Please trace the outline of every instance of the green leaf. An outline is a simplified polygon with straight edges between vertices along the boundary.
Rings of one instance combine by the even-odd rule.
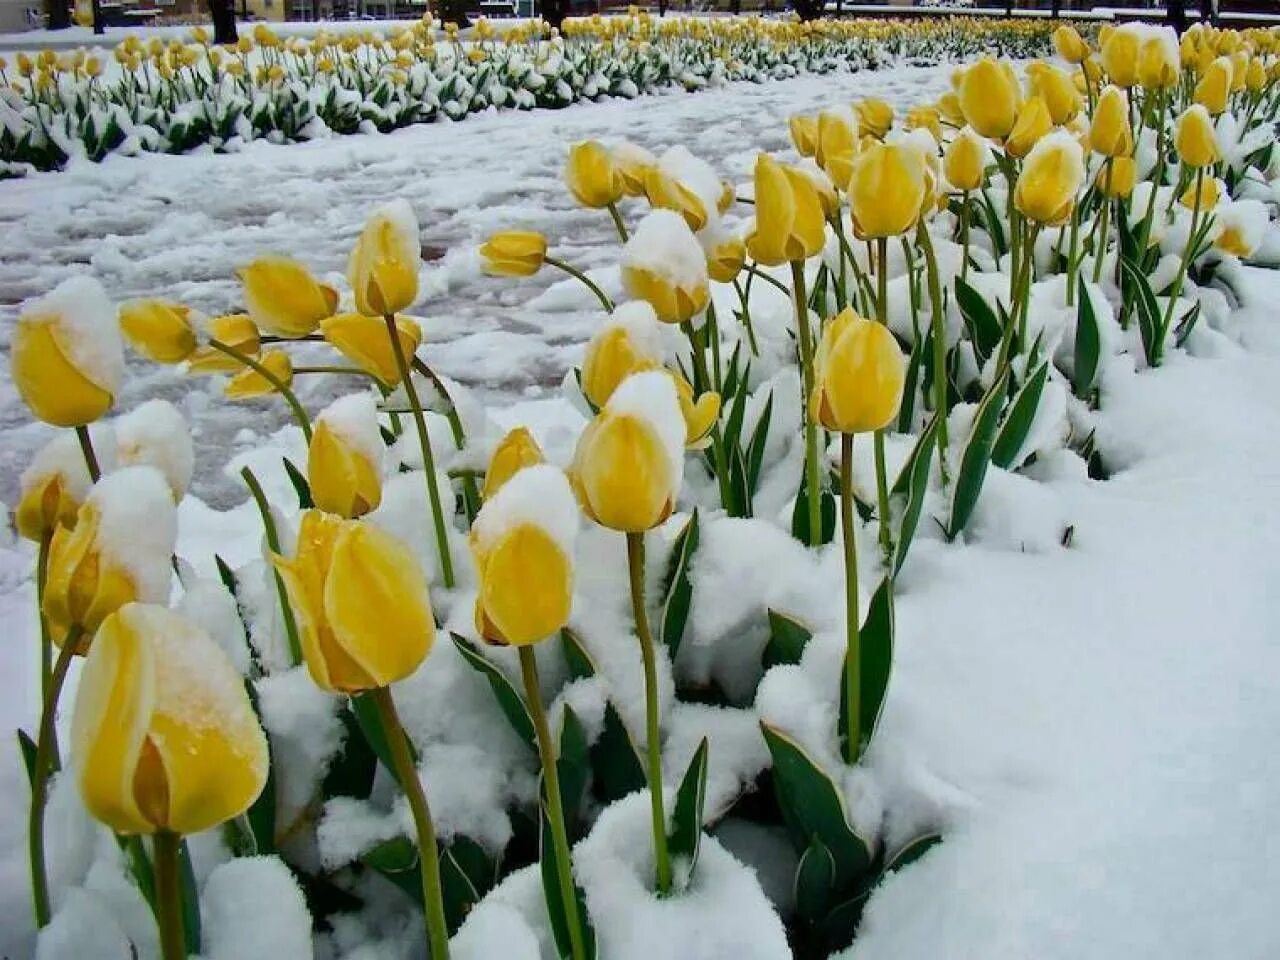
[[[16,732],[19,748],[27,776],[29,788],[34,782],[35,761],[37,748],[35,741],[22,729],[18,728]]]
[[[274,761],[274,749],[268,737],[268,773],[263,789],[246,813],[247,824],[252,834],[257,853],[266,854],[275,852],[276,804],[276,769]],[[252,708],[261,723],[261,713],[259,700],[255,686],[250,680],[244,679],[244,686]]]
[[[565,704],[556,765],[561,791],[561,796],[566,829],[571,841],[578,836],[583,802],[591,771],[591,764],[586,732],[572,708]]]
[[[812,635],[812,630],[798,620],[786,614],[768,608],[767,613],[771,638],[766,644],[762,653],[762,664],[765,670],[780,664],[799,664],[804,650]]]
[[[750,505],[758,486],[773,410],[773,392],[770,390],[767,400],[754,429],[748,446],[747,465],[747,477],[748,495],[745,504]]]
[[[1163,321],[1155,296],[1145,275],[1137,269],[1132,261],[1122,258],[1120,263],[1125,301],[1136,303],[1140,331],[1148,366],[1158,366],[1163,353]]]
[[[677,791],[672,818],[672,827],[669,839],[669,850],[672,857],[686,857],[689,862],[688,873],[692,876],[696,868],[703,826],[709,751],[708,740],[704,736],[695,752]]]
[[[1002,331],[1001,325],[995,313],[978,292],[962,278],[957,275],[955,283],[956,299],[970,337],[979,360],[979,365],[989,357],[1000,343]]]
[[[915,412],[914,406],[923,358],[926,352],[926,346],[930,341],[930,336],[916,340],[908,360],[897,425],[898,432],[905,433],[910,431]]]
[[[1085,281],[1082,276],[1078,281],[1077,292],[1077,318],[1074,342],[1074,357],[1072,383],[1075,395],[1084,399],[1096,384],[1100,363],[1101,338],[1099,324]]]
[[[314,505],[308,480],[288,458],[284,456],[283,461],[285,469],[298,497],[300,509],[312,509]]]
[[[178,856],[179,877],[183,926],[187,954],[198,954],[201,946],[201,919],[198,888],[193,868],[187,838],[179,840]]]
[[[482,894],[460,862],[455,850],[456,843],[442,851],[439,862],[442,898],[448,931],[452,936],[462,924],[471,910],[479,901]],[[417,890],[421,893],[420,876]]]
[[[575,631],[566,626],[561,630],[560,635],[563,653],[567,664],[570,680],[587,679],[595,676],[598,670],[592,658]]]
[[[237,593],[238,589],[235,574],[221,556],[215,553],[214,557],[220,580],[226,588],[233,598],[237,598]]]
[[[938,412],[922,433],[895,481],[892,493],[904,495],[906,500],[894,545],[893,572],[895,576],[902,568],[915,534],[927,491],[931,463],[943,412]]]
[[[663,608],[661,618],[661,639],[668,648],[673,663],[678,651],[686,625],[692,597],[692,585],[689,572],[690,564],[699,544],[699,527],[698,512],[696,508],[678,536],[672,550],[665,579]]]
[[[995,465],[1004,469],[1010,469],[1016,466],[1038,409],[1048,374],[1049,361],[1043,361],[1018,392],[1005,415],[992,449],[991,460]]]
[[[859,633],[860,718],[860,742],[855,746],[852,763],[864,755],[874,736],[882,712],[892,666],[894,623],[892,579],[886,576],[873,595]],[[842,662],[837,734],[842,742],[848,741],[848,709],[846,693],[847,664]]]
[[[606,704],[601,735],[591,747],[591,755],[597,793],[604,802],[612,802],[646,786],[647,781],[637,748],[612,702]]]
[[[801,483],[794,502],[791,526],[792,536],[803,544],[809,545],[809,531],[807,469],[807,463],[802,472]],[[830,543],[834,535],[836,516],[836,502],[828,486],[820,481],[819,488],[821,533],[819,540],[820,544]]]
[[[1185,344],[1195,327],[1201,313],[1201,303],[1197,302],[1181,319],[1175,329],[1175,345],[1181,347]]]
[[[869,887],[861,890],[851,897],[834,906],[818,925],[824,955],[837,953],[848,947],[854,940],[870,891]]]
[[[942,841],[941,833],[929,833],[914,838],[887,859],[886,863],[877,881],[877,884],[890,875],[918,860],[934,846]]]
[[[745,411],[746,401],[749,395],[748,381],[750,376],[751,364],[748,360],[741,381],[738,386],[737,392],[733,394],[725,424],[723,438],[725,445],[730,449],[737,449],[740,445],[741,432],[745,418]]]
[[[370,693],[363,693],[350,698],[349,705],[351,713],[355,718],[366,742],[395,781],[400,785],[400,779],[393,762],[387,737],[380,715]],[[411,754],[414,753],[413,742],[407,738]]]
[[[998,377],[979,404],[970,434],[963,451],[960,468],[953,487],[950,522],[946,532],[951,540],[960,533],[968,522],[977,503],[990,460],[1009,373],[1007,367]]]
[[[467,662],[487,680],[504,715],[518,735],[533,749],[537,750],[535,729],[524,698],[503,672],[483,656],[473,644],[456,633],[451,633],[454,644]]]
[[[794,876],[793,887],[796,911],[800,918],[808,923],[814,923],[825,914],[832,898],[835,876],[835,862],[830,852],[815,834],[801,856]]]
[[[365,799],[371,793],[378,762],[378,755],[370,745],[351,706],[347,706],[339,711],[338,718],[344,727],[344,736],[341,747],[331,760],[320,790],[324,797],[344,796]]]
[[[420,860],[419,850],[415,842],[404,836],[397,836],[378,844],[360,856],[361,862],[373,869],[385,874],[403,873],[417,868]]]
[[[722,396],[736,396],[738,382],[741,374],[740,367],[740,360],[741,341],[735,347],[731,356],[722,385]]]
[[[571,957],[572,951],[566,908],[560,887],[558,853],[555,846],[545,809],[540,804],[540,845],[539,864],[543,890],[556,947],[560,957]],[[587,956],[593,959],[596,955],[595,935],[586,907],[585,895],[575,881],[574,888],[577,912],[584,939]]]
[[[818,837],[830,852],[835,864],[834,887],[838,890],[846,889],[869,870],[872,860],[870,844],[856,833],[849,823],[840,793],[835,784],[798,743],[780,730],[762,721],[761,728],[773,762],[773,778],[779,804],[793,841],[799,850],[806,849],[814,836]]]

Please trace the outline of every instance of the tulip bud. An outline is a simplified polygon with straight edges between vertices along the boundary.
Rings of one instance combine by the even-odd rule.
[[[967,123],[982,136],[1002,140],[1010,133],[1016,121],[1019,95],[1016,79],[1000,64],[988,57],[983,57],[965,71],[959,92],[960,105]]]
[[[966,125],[965,117],[958,94],[954,92],[947,92],[941,96],[937,102],[937,108],[941,119],[951,126],[958,128]]]
[[[900,235],[912,228],[919,218],[927,193],[925,162],[918,151],[902,144],[875,143],[860,153],[855,164],[849,187],[849,196],[855,230],[858,236],[865,239]]]
[[[1216,250],[1243,259],[1251,258],[1261,244],[1269,218],[1266,207],[1258,200],[1244,200],[1225,204],[1218,212],[1217,217],[1221,231],[1215,241]]]
[[[603,408],[619,384],[633,373],[660,367],[663,359],[660,328],[652,306],[645,300],[636,300],[619,305],[602,328],[592,337],[587,346],[581,376],[582,391],[596,409]]]
[[[1211,115],[1217,116],[1227,109],[1232,80],[1232,63],[1227,57],[1220,57],[1211,62],[1195,87],[1194,101],[1206,108]]]
[[[585,141],[571,146],[565,173],[565,181],[576,200],[584,206],[592,208],[605,208],[622,198],[624,186],[608,149],[596,141]]]
[[[1040,64],[1040,69],[1035,72],[1032,84],[1035,94],[1043,100],[1053,124],[1062,125],[1070,122],[1081,110],[1081,98],[1071,79],[1063,70],[1049,64]]]
[[[1089,144],[1092,151],[1108,157],[1126,156],[1132,153],[1134,146],[1132,131],[1129,120],[1128,103],[1125,93],[1116,86],[1107,86],[1098,98],[1089,133]]]
[[[384,320],[355,313],[346,313],[333,316],[322,322],[321,331],[327,342],[336,349],[347,359],[389,388],[397,386],[401,380],[400,371]],[[421,340],[421,329],[411,317],[397,316],[394,320],[398,339],[407,362],[411,362]]]
[[[705,308],[709,297],[706,261],[697,240],[684,220],[672,211],[655,209],[639,223],[623,251],[622,279],[629,296],[650,302],[662,323],[681,323],[689,320]]]
[[[955,190],[972,191],[980,188],[985,178],[985,169],[989,152],[985,141],[970,128],[966,127],[953,139],[944,152],[944,172],[948,181]]]
[[[124,363],[118,324],[105,292],[97,281],[86,277],[74,277],[59,284],[51,293],[29,305],[18,318],[10,346],[12,382],[36,417],[55,426],[72,427],[85,425],[99,419],[111,406],[123,375]]]
[[[270,395],[276,391],[276,387],[256,370],[244,369],[229,380],[223,393],[228,399],[235,400],[250,399]],[[292,382],[293,372],[290,356],[284,350],[270,350],[257,358],[257,362],[288,387]]]
[[[846,108],[835,110],[826,110],[819,114],[817,122],[817,140],[814,158],[835,184],[847,184],[851,175],[853,162],[859,146],[857,131],[857,121],[852,112]]]
[[[671,376],[661,370],[634,374],[619,386],[604,409],[587,426],[579,438],[569,476],[584,513],[595,522],[615,530],[640,533],[662,523],[671,514],[682,483],[684,442],[687,431]]]
[[[1154,28],[1152,32],[1141,42],[1138,55],[1137,75],[1139,83],[1147,90],[1166,89],[1177,85],[1181,70],[1179,50],[1175,36],[1169,28]]]
[[[671,371],[667,371],[675,385],[682,415],[685,425],[685,447],[693,449],[704,447],[713,427],[717,421],[721,405],[721,396],[714,391],[705,391],[695,401],[692,387],[682,374]]]
[[[1190,167],[1201,167],[1213,165],[1221,158],[1216,139],[1212,121],[1206,108],[1199,104],[1194,104],[1186,109],[1176,122],[1174,142],[1178,154],[1183,163]]]
[[[1202,178],[1198,195],[1198,206],[1201,211],[1206,211],[1215,208],[1224,192],[1221,182],[1214,177]],[[1194,209],[1197,204],[1197,190],[1194,180],[1191,185],[1183,192],[1179,199],[1179,203],[1186,209]]]
[[[1056,50],[1063,59],[1071,63],[1080,63],[1089,56],[1089,48],[1075,28],[1069,25],[1063,24],[1056,28],[1053,33],[1053,42]]]
[[[1128,88],[1137,84],[1137,73],[1139,50],[1139,37],[1134,25],[1126,24],[1109,32],[1101,44],[1101,52],[1102,66],[1112,83],[1122,88]]]
[[[152,361],[167,364],[179,363],[185,360],[195,351],[197,344],[195,331],[190,317],[191,309],[181,304],[155,299],[127,301],[119,307],[119,322],[124,336],[136,351]]]
[[[307,472],[313,501],[319,509],[350,519],[359,517],[376,508],[381,501],[381,477],[384,447],[378,424],[376,406],[372,396],[366,393],[349,395],[334,401],[318,416],[309,448]]]
[[[486,503],[514,476],[523,469],[546,462],[540,447],[527,428],[522,426],[510,430],[498,444],[491,457],[485,475],[485,482],[482,497]]]
[[[59,432],[37,452],[20,477],[20,499],[14,510],[15,526],[21,536],[38,543],[61,527],[69,528],[74,526],[78,510],[90,492],[92,483],[81,449],[75,436],[68,432]],[[102,471],[110,473],[115,467],[114,453],[115,443],[112,428],[106,424],[97,424],[90,430]]]
[[[260,257],[238,272],[248,313],[257,326],[276,336],[291,338],[306,336],[314,332],[321,320],[333,314],[338,302],[338,291],[315,280],[305,266],[297,261],[282,256]]]
[[[547,465],[532,465],[520,471],[487,500],[476,517],[469,538],[479,580],[475,611],[476,630],[489,643],[517,646],[531,645],[556,633],[568,622],[572,606],[574,542],[579,526],[579,512],[569,483],[561,470]]]
[[[935,141],[940,144],[943,139],[943,134],[939,112],[935,106],[922,105],[911,109],[907,114],[905,124],[907,130],[924,129],[931,133]]]
[[[820,197],[810,178],[797,169],[779,164],[766,154],[759,154],[754,173],[755,215],[755,228],[745,241],[752,258],[764,264],[774,266],[789,262],[805,260],[823,251],[826,237],[824,213]]]
[[[895,114],[892,107],[882,100],[871,98],[866,98],[856,105],[856,109],[858,120],[858,131],[860,136],[871,136],[882,140],[892,126]]]
[[[809,399],[810,416],[828,430],[846,433],[869,432],[885,428],[896,419],[901,402],[905,379],[905,360],[896,340],[885,325],[859,317],[850,309],[846,309],[825,324],[815,358],[813,391]]]
[[[1044,100],[1038,96],[1032,96],[1023,103],[1013,129],[1005,142],[1006,152],[1011,156],[1019,158],[1025,157],[1039,140],[1053,129],[1053,122]]]
[[[509,230],[494,234],[480,247],[483,271],[490,276],[529,277],[537,273],[544,262],[547,250],[547,240],[540,232]]]
[[[1249,59],[1247,50],[1240,50],[1233,53],[1230,58],[1232,69],[1231,92],[1239,92],[1245,88]]]
[[[180,503],[189,488],[194,468],[194,449],[189,426],[177,407],[165,400],[156,399],[145,402],[128,413],[116,418],[113,424],[116,445],[115,460],[121,467],[134,465],[153,466],[164,476],[175,503]]]
[[[1249,61],[1246,72],[1245,88],[1252,93],[1257,93],[1263,89],[1267,82],[1267,74],[1266,67],[1262,59],[1255,57]]]
[[[96,483],[77,513],[74,528],[58,527],[51,538],[43,609],[53,641],[60,647],[73,627],[83,631],[76,652],[83,652],[105,617],[130,601],[163,603],[168,597],[171,570],[170,563],[176,537],[176,513],[170,490],[160,472],[148,466],[132,466],[108,474]]]
[[[633,143],[624,142],[613,148],[612,158],[615,169],[621,182],[623,193],[628,196],[641,197],[646,196],[646,182],[649,170],[657,166],[657,160],[651,152]]]
[[[673,211],[680,214],[693,232],[701,231],[706,226],[708,218],[707,208],[698,194],[659,167],[652,167],[647,171],[645,185],[646,195],[653,208]]]
[[[313,509],[303,513],[294,557],[272,556],[273,564],[283,580],[297,624],[304,658],[313,681],[322,689],[349,694],[389,685],[412,674],[428,653],[436,636],[426,580],[412,552],[397,538],[366,521],[345,520]]]
[[[394,315],[409,307],[418,296],[418,272],[421,256],[417,218],[408,202],[402,199],[382,206],[368,220],[348,259],[347,277],[353,291],[357,311],[368,316]]]
[[[793,144],[801,157],[812,157],[816,153],[818,138],[818,119],[812,116],[796,114],[789,118],[789,130]]]
[[[1099,170],[1096,180],[1098,186],[1109,198],[1123,198],[1129,196],[1135,185],[1137,176],[1136,161],[1131,157],[1118,157],[1113,159]]]
[[[255,358],[261,350],[259,330],[247,314],[234,314],[216,317],[206,323],[209,337],[225,344],[242,354]],[[234,373],[243,369],[241,362],[215,349],[207,346],[197,348],[188,359],[187,372],[192,375],[201,375],[219,373]]]
[[[1025,160],[1015,187],[1014,203],[1018,210],[1029,219],[1042,224],[1058,225],[1065,222],[1073,209],[1076,195],[1083,183],[1085,175],[1083,152],[1078,143],[1065,131],[1057,131],[1041,139],[1031,151]]]
[[[706,256],[708,275],[711,280],[722,283],[732,282],[737,276],[744,265],[746,253],[745,241],[739,236],[718,230],[708,231],[698,237]]]

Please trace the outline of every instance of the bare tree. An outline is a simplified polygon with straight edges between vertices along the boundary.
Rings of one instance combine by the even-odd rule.
[[[238,39],[233,0],[206,0],[209,10],[214,30],[214,43],[220,45],[235,44]]]

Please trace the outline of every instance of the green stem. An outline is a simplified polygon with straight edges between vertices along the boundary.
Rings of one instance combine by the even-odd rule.
[[[358,367],[342,365],[316,365],[312,366],[298,366],[293,368],[294,375],[319,374],[332,374],[361,376],[376,380],[378,379],[375,375]]]
[[[960,219],[960,228],[962,251],[962,260],[960,274],[961,280],[967,280],[967,276],[969,264],[970,228],[969,192],[964,190]]]
[[[876,430],[873,438],[879,521],[879,540],[884,561],[887,565],[893,553],[884,440],[884,429]],[[887,258],[888,242],[886,236],[877,239],[877,318],[880,323],[887,326]]]
[[[43,826],[48,794],[48,778],[51,772],[51,747],[56,737],[55,720],[58,703],[68,670],[84,632],[80,625],[72,625],[64,640],[50,677],[49,690],[42,709],[37,738],[32,783],[28,829],[29,853],[35,921],[37,929],[48,925],[50,918],[50,905],[46,873]]]
[[[1111,201],[1105,185],[1109,182],[1113,161],[1109,156],[1103,164],[1102,182],[1105,186],[1101,189],[1102,201],[1099,235],[1095,251],[1095,260],[1092,280],[1095,284],[1099,283],[1101,275],[1103,262],[1108,245],[1109,215]]]
[[[572,960],[587,960],[585,942],[572,873],[571,850],[565,825],[556,754],[542,701],[535,655],[533,646],[519,646],[519,656],[526,696],[536,733],[547,794],[547,812],[556,853],[558,881],[569,933]]]
[[[1188,239],[1179,262],[1179,267],[1169,294],[1169,299],[1161,327],[1157,332],[1158,340],[1153,350],[1154,365],[1158,365],[1162,358],[1164,342],[1164,334],[1170,326],[1174,309],[1187,273],[1196,243],[1201,209],[1201,193],[1204,174],[1204,167],[1199,167],[1196,172],[1192,213]]]
[[[395,325],[394,317],[389,315],[384,318],[399,373],[409,401],[419,440],[429,500],[433,515],[434,530],[442,571],[442,577],[446,588],[454,587],[454,572],[431,446],[422,407],[412,380],[409,365]]]
[[[37,610],[40,626],[41,662],[41,696],[42,710],[47,706],[50,692],[53,657],[52,652],[52,643],[46,618],[43,612],[43,599],[47,575],[51,534],[45,534],[41,539],[37,558],[36,577]],[[51,757],[53,770],[60,767],[56,735],[51,744]]]
[[[1072,210],[1067,257],[1066,304],[1069,307],[1074,305],[1077,270],[1078,270],[1077,256],[1080,213],[1080,204],[1077,203]]]
[[[1041,226],[1037,223],[1027,222],[1025,236],[1023,279],[1019,300],[1014,305],[1017,318],[1018,340],[1020,347],[1027,343],[1026,329],[1029,304],[1030,289],[1035,277],[1035,245]]]
[[[650,632],[644,597],[645,545],[644,533],[626,533],[630,587],[633,615],[642,655],[645,683],[647,758],[647,776],[651,802],[651,812],[656,868],[656,887],[659,895],[665,895],[670,891],[672,883],[672,871],[668,849],[664,808],[656,664],[653,639]]]
[[[790,300],[792,297],[792,292],[782,283],[775,278],[761,270],[753,263],[744,265],[744,270],[748,273],[768,283],[776,289]]]
[[[839,267],[838,281],[836,287],[836,301],[837,309],[841,311],[848,307],[847,284],[847,265],[845,254],[847,247],[843,229],[843,219],[841,209],[837,210],[831,221],[838,241]]]
[[[733,285],[738,295],[742,310],[741,316],[743,324],[747,332],[749,345],[753,357],[759,357],[759,350],[751,319],[748,297],[748,291],[734,278]],[[748,282],[748,289],[750,282],[750,276]]]
[[[946,350],[944,320],[944,307],[936,255],[931,237],[922,219],[917,229],[918,238],[926,263],[928,287],[932,311],[932,323],[934,390],[934,403],[939,425],[937,443],[942,483],[944,490],[950,481],[947,460],[948,443]]]
[[[379,687],[371,690],[371,697],[380,717],[396,775],[409,803],[417,832],[424,913],[431,960],[449,960],[449,937],[444,910],[438,851],[429,805],[389,688]]]
[[[82,425],[75,428],[78,441],[92,482],[96,483],[100,479],[101,473],[98,461],[92,443],[88,427]]]
[[[712,387],[718,393],[722,393],[723,389],[720,336],[718,326],[718,318],[714,302],[709,300],[706,315],[706,335],[710,345],[712,365]]]
[[[413,369],[427,378],[446,403],[447,409],[445,415],[449,424],[456,450],[462,450],[466,441],[465,431],[456,405],[443,381],[429,366],[415,355],[412,359]],[[474,476],[464,476],[463,481],[467,504],[478,504],[480,500],[480,493]]]
[[[187,956],[183,920],[179,860],[179,835],[169,831],[158,831],[153,838],[156,886],[156,913],[160,936],[163,960],[186,960]]]
[[[547,255],[544,259],[545,263],[564,272],[578,280],[590,289],[600,301],[606,312],[613,313],[614,305],[612,301],[597,284],[590,279],[585,273],[566,262]]]
[[[258,374],[272,386],[287,402],[309,445],[312,433],[311,422],[306,412],[289,386],[264,365],[245,353],[213,337],[208,343],[210,347],[234,359]]]
[[[852,487],[853,433],[841,433],[841,520],[845,571],[847,636],[844,677],[845,727],[847,735],[841,746],[844,760],[851,765],[856,761],[861,738],[860,723],[860,628],[857,557]]]
[[[247,466],[242,468],[241,475],[248,487],[260,513],[269,550],[276,554],[282,554],[280,542],[271,509],[261,485],[250,468]],[[303,661],[297,626],[282,577],[273,570],[274,577],[289,649],[291,664],[296,665]]]
[[[625,224],[616,204],[611,202],[607,207],[619,236],[623,244],[628,243],[629,237]]]
[[[809,399],[813,393],[814,385],[813,354],[814,350],[809,326],[803,261],[792,261],[793,301],[798,339],[800,345],[803,389],[802,410],[804,421],[805,461],[806,466],[805,473],[808,521],[809,545],[815,547],[821,544],[821,516],[819,462],[816,425],[809,411]]]

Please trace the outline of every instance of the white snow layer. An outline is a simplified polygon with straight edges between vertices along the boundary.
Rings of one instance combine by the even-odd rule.
[[[545,531],[569,559],[573,557],[574,544],[580,524],[580,510],[564,471],[546,463],[523,468],[513,475],[480,510],[472,526],[472,533],[481,549],[485,549],[519,526],[529,525]]]

